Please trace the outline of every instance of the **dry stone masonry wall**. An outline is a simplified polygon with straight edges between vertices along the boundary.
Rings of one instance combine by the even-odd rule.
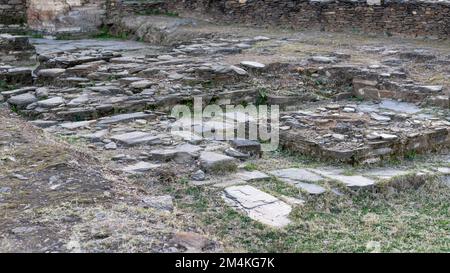
[[[26,0],[0,0],[0,24],[21,24],[25,22],[26,20]]]
[[[265,25],[276,25],[298,29],[314,28],[329,31],[358,31],[395,34],[404,34],[416,36],[429,36],[448,37],[450,33],[450,3],[446,1],[436,2],[389,0],[358,0],[354,1],[344,0],[319,0],[315,1],[309,0],[200,0],[184,1],[168,1],[169,8],[175,10],[193,10],[212,15],[225,21],[240,22],[258,26]]]

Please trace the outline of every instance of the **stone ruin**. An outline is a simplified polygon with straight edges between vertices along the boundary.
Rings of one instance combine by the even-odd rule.
[[[189,176],[191,185],[224,188],[223,197],[227,204],[246,213],[253,219],[278,228],[289,224],[288,216],[294,206],[305,202],[299,199],[277,198],[248,184],[274,177],[299,188],[309,195],[319,195],[330,190],[322,186],[321,181],[334,181],[353,189],[365,188],[410,172],[391,168],[346,175],[343,168],[332,167],[337,163],[373,166],[382,162],[421,154],[448,157],[450,142],[449,96],[450,52],[429,40],[430,44],[425,45],[407,40],[365,41],[348,42],[346,34],[310,33],[303,34],[279,33],[264,35],[264,30],[241,31],[217,29],[217,25],[205,21],[177,17],[173,12],[208,11],[211,18],[263,25],[269,24],[334,31],[355,27],[368,32],[438,37],[446,44],[449,33],[449,7],[447,2],[410,1],[402,4],[396,1],[261,1],[161,1],[142,3],[126,1],[28,1],[26,15],[21,1],[11,1],[0,6],[0,10],[20,10],[32,30],[50,34],[57,32],[88,33],[97,30],[102,24],[113,34],[125,33],[127,38],[148,42],[152,45],[130,41],[88,39],[68,41],[34,38],[5,34],[0,35],[0,102],[19,113],[32,124],[53,135],[79,139],[100,157],[109,159],[108,167],[127,175],[151,174],[175,165],[179,175]],[[242,163],[259,160],[262,154],[260,141],[235,139],[229,141],[203,136],[205,132],[220,132],[235,125],[247,128],[255,122],[240,112],[223,114],[216,119],[206,119],[200,124],[194,124],[192,132],[169,133],[178,123],[169,111],[177,104],[192,104],[196,96],[214,104],[279,105],[281,109],[278,127],[270,125],[272,130],[280,130],[280,148],[293,154],[311,157],[331,165],[324,168],[289,168],[263,172],[243,170]],[[435,172],[448,176],[448,167],[430,165],[424,173]],[[339,48],[331,50],[327,39],[343,39]],[[4,24],[19,23],[8,19]]]

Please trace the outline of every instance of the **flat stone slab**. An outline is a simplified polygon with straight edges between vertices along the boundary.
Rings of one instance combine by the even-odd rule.
[[[292,207],[284,202],[269,194],[261,191],[254,187],[247,185],[235,186],[229,187],[224,190],[224,199],[228,204],[237,209],[243,211],[252,219],[273,227],[281,228],[287,225],[291,222],[288,217],[292,209]]]
[[[261,69],[266,67],[266,65],[258,62],[250,61],[243,61],[242,60],[241,65],[246,67],[248,68]]]
[[[290,169],[286,169],[271,171],[270,174],[282,179],[284,178],[296,181],[311,182],[317,182],[323,180],[323,177],[314,173],[304,169],[294,168],[288,168]]]
[[[55,97],[44,100],[38,101],[37,104],[40,107],[47,108],[51,108],[59,106],[65,103],[65,100],[61,97]]]
[[[85,121],[73,122],[69,122],[63,123],[59,125],[60,127],[65,129],[72,130],[80,128],[89,127],[93,122],[94,124],[95,120],[90,120],[92,121]]]
[[[237,173],[236,176],[237,177],[247,182],[250,182],[264,180],[269,178],[271,177],[262,172],[256,170],[254,171],[242,171]]]
[[[8,99],[8,103],[14,105],[18,107],[24,107],[28,105],[37,101],[37,99],[33,94],[29,93],[24,93],[26,94],[22,94],[14,96]]]
[[[117,141],[122,144],[124,145],[131,146],[137,145],[150,144],[155,143],[159,141],[159,137],[157,136],[151,135],[153,134],[138,131],[134,131],[136,132],[133,132],[117,135],[111,137],[111,139]]]
[[[130,165],[122,169],[122,171],[129,173],[136,173],[145,172],[150,170],[155,169],[161,166],[162,165],[157,164],[153,164],[146,162],[140,161],[142,162],[135,163],[137,164]]]
[[[377,169],[371,170],[364,172],[364,175],[378,177],[376,178],[385,179],[390,179],[397,176],[400,176],[408,174],[408,171],[395,169],[385,168],[381,169]]]
[[[126,114],[122,114],[108,117],[100,119],[101,120],[97,123],[100,125],[106,125],[111,124],[128,121],[138,119],[145,119],[150,117],[154,117],[154,115],[153,114],[149,114],[142,112],[135,112],[137,113]]]
[[[324,187],[314,184],[306,183],[302,182],[298,182],[294,185],[297,187],[305,191],[310,194],[315,195],[319,195],[327,191],[326,190]]]
[[[195,145],[200,143],[203,141],[203,137],[197,135],[189,131],[171,131],[171,134],[175,136],[177,136],[190,143]]]
[[[309,59],[312,61],[318,63],[333,63],[337,60],[336,59],[332,57],[320,56],[314,56]]]
[[[450,167],[439,167],[435,169],[440,173],[444,175],[450,175]]]
[[[392,100],[382,100],[380,104],[379,105],[380,108],[382,108],[398,112],[401,112],[411,114],[417,113],[421,111],[419,107],[412,103],[404,102],[400,102]]]
[[[321,175],[329,179],[336,180],[342,183],[348,187],[354,187],[356,188],[361,187],[365,187],[374,185],[376,183],[374,179],[367,178],[361,175],[352,175],[350,176],[342,175],[342,170],[335,169],[331,170],[310,169],[311,171]]]
[[[235,171],[237,167],[237,163],[235,159],[231,157],[221,154],[213,152],[202,152],[200,156],[200,163],[202,167],[206,172],[215,173],[224,173],[231,172]]]
[[[46,77],[55,78],[65,73],[66,71],[66,69],[58,68],[53,68],[49,69],[43,69],[39,71],[38,71],[37,75],[41,77]]]
[[[314,184],[312,183],[317,182],[325,179],[319,175],[305,169],[295,168],[286,169],[278,170],[270,172],[270,174],[275,176],[282,181],[295,186],[305,191],[310,194],[321,194],[327,191],[325,188],[319,185]]]
[[[174,206],[172,197],[169,195],[163,195],[161,196],[147,196],[142,199],[141,206],[145,208],[151,208],[168,211],[173,211]]]
[[[230,179],[232,180],[228,180],[216,183],[213,182],[213,187],[220,188],[226,188],[231,186],[247,184],[245,183],[247,182],[241,179]]]

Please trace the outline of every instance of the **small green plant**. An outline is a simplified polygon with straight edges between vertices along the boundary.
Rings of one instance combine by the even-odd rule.
[[[159,9],[146,9],[138,13],[140,15],[159,15],[173,17],[178,17],[179,15],[178,13],[169,11],[163,11]]]
[[[258,91],[258,96],[256,100],[256,105],[262,105],[267,104],[268,96],[268,92],[266,88],[260,88]]]
[[[360,102],[364,101],[364,98],[361,96],[353,96],[349,99],[355,101]]]
[[[129,35],[127,33],[123,32],[116,34],[114,34],[108,26],[102,26],[99,31],[99,32],[91,36],[91,38],[96,39],[104,40],[115,39],[125,40],[129,39]]]
[[[252,162],[248,163],[244,166],[244,169],[247,171],[252,171],[257,170],[258,166],[254,163],[250,163]]]
[[[0,91],[6,91],[15,89],[16,87],[15,85],[9,84],[5,81],[4,80],[0,80]]]
[[[409,160],[413,160],[417,158],[417,152],[414,150],[410,150],[412,151],[408,151],[405,155],[405,157],[404,155],[405,159]]]
[[[19,110],[16,105],[11,105],[10,108],[12,112],[17,113],[19,112]]]

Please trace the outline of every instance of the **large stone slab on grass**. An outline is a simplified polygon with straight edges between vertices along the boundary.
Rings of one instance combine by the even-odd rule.
[[[55,78],[65,73],[66,71],[66,69],[58,68],[53,68],[49,69],[43,69],[37,72],[37,75],[40,77]]]
[[[250,182],[264,180],[270,178],[268,175],[262,172],[256,170],[254,171],[242,171],[237,173],[236,176],[237,177],[247,182]]]
[[[225,174],[230,172],[234,172],[237,168],[237,163],[235,159],[231,157],[221,154],[213,152],[202,152],[200,156],[200,163],[202,168],[207,172],[212,173]]]
[[[402,176],[408,174],[408,171],[395,169],[385,168],[381,168],[379,169],[375,169],[364,172],[364,175],[371,176],[381,179],[391,179],[397,176]]]
[[[111,139],[117,141],[122,144],[128,146],[140,145],[149,144],[154,144],[160,141],[159,136],[155,136],[149,133],[142,132],[138,131],[134,132],[133,132],[112,136]]]
[[[325,188],[319,185],[314,184],[312,183],[317,182],[323,180],[323,177],[310,171],[304,169],[294,168],[290,168],[288,169],[276,170],[269,173],[275,176],[282,181],[295,186],[305,191],[310,194],[313,194],[317,195],[326,192]]]
[[[323,193],[327,191],[326,190],[324,187],[314,184],[308,183],[298,182],[294,184],[296,185],[295,186],[305,191],[310,194],[314,195],[318,195]]]
[[[261,191],[254,187],[247,185],[242,186],[235,186],[229,187],[224,190],[224,198],[227,203],[237,209],[243,211],[252,219],[273,227],[281,228],[291,223],[288,217],[292,209],[292,207],[284,202],[269,194]]]
[[[366,187],[371,186],[375,184],[375,180],[365,177],[361,175],[352,175],[348,176],[340,174],[337,170],[329,170],[331,171],[326,170],[312,169],[310,170],[321,175],[329,179],[335,180],[338,181],[342,183],[348,187],[355,188]]]

